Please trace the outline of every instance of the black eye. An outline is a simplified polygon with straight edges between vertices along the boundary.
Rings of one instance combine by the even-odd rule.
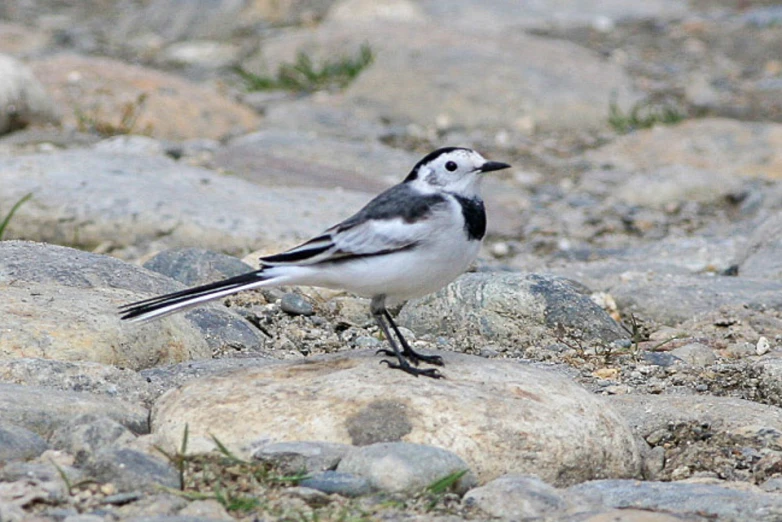
[[[456,170],[458,166],[457,165],[454,161],[449,161],[445,164],[445,168],[449,171],[452,172]]]

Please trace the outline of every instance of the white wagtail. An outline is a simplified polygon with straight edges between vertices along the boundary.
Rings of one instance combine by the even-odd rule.
[[[423,355],[412,350],[387,310],[387,306],[396,304],[437,291],[463,273],[476,258],[486,230],[486,213],[479,189],[483,173],[509,168],[508,164],[487,160],[475,151],[466,148],[448,147],[433,151],[417,163],[403,182],[381,193],[357,213],[312,239],[286,252],[261,258],[261,266],[259,270],[213,283],[129,304],[121,308],[122,319],[142,320],[160,317],[247,289],[285,285],[300,285],[342,289],[371,298],[370,311],[393,350],[378,350],[385,355],[396,357],[397,362],[384,361],[388,366],[411,374],[438,378],[443,377],[437,369],[417,369],[419,362],[443,366],[441,356]],[[400,351],[387,326],[392,328],[402,346]]]

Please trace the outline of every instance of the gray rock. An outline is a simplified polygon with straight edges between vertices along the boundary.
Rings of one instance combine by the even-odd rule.
[[[532,520],[553,518],[558,514],[566,510],[573,499],[566,499],[561,492],[534,476],[516,475],[504,475],[482,486],[472,489],[466,493],[462,501],[466,507],[476,507],[493,517],[514,520]]]
[[[215,154],[214,160],[216,165],[230,170],[243,179],[265,186],[301,186],[327,188],[340,187],[344,189],[370,193],[379,192],[402,180],[419,159],[416,155],[376,143],[321,137],[309,132],[268,129],[246,135],[233,140]]]
[[[0,464],[4,465],[11,461],[22,460],[28,460],[36,457],[48,449],[48,444],[37,434],[29,430],[10,423],[5,418],[0,423]]]
[[[763,221],[752,233],[749,238],[747,249],[738,260],[740,274],[749,277],[770,279],[776,281],[782,281],[782,213],[775,213]]]
[[[329,470],[334,470],[352,446],[345,444],[322,442],[297,441],[295,442],[281,442],[265,445],[254,452],[252,456],[255,460],[268,463],[281,470],[285,474],[290,475],[301,473],[309,474]]]
[[[665,208],[674,204],[697,202],[703,204],[722,203],[728,196],[741,192],[742,180],[728,172],[716,172],[698,169],[688,165],[671,165],[652,170],[635,173],[625,177],[614,190],[612,199],[625,204],[653,208]]]
[[[276,70],[279,64],[295,62],[296,52],[306,51],[316,62],[346,53],[345,49],[358,50],[363,43],[369,43],[375,54],[374,63],[360,74],[345,91],[345,102],[375,114],[374,119],[384,119],[398,125],[413,123],[426,129],[481,128],[496,131],[505,129],[529,133],[538,129],[592,129],[606,126],[606,108],[611,92],[616,93],[619,104],[625,108],[637,99],[626,73],[620,67],[573,43],[536,37],[517,31],[506,33],[456,31],[437,23],[428,24],[425,32],[418,23],[386,23],[381,20],[360,25],[338,21],[322,24],[313,30],[307,29],[286,33],[266,41],[261,56],[245,64],[251,70]],[[494,78],[491,82],[475,82],[473,78]],[[415,77],[416,81],[398,81]]]
[[[166,250],[157,254],[143,264],[144,268],[159,273],[176,280],[188,286],[192,286],[204,284],[250,272],[253,268],[234,257],[204,249],[192,247]]]
[[[55,105],[44,88],[29,68],[10,56],[0,53],[0,109],[0,135],[25,127],[31,124],[56,123],[59,119]]]
[[[449,335],[458,340],[462,349],[481,347],[488,343],[503,343],[510,346],[550,343],[557,342],[563,335],[578,334],[584,339],[608,342],[627,337],[626,332],[601,308],[590,299],[587,291],[572,281],[560,277],[530,274],[488,272],[484,273],[467,273],[439,292],[407,303],[399,314],[399,322],[419,334]]]
[[[158,485],[174,488],[180,488],[179,473],[170,465],[148,455],[135,450],[124,448],[107,448],[91,456],[84,464],[85,471],[97,481],[103,483],[111,483],[115,485],[118,491],[149,490]]]
[[[338,494],[347,497],[356,497],[366,495],[375,491],[370,482],[367,478],[351,474],[328,470],[318,473],[316,473],[301,481],[300,485],[318,490],[328,494]]]
[[[40,462],[7,462],[0,471],[0,482],[12,482],[25,480],[34,481],[41,483],[63,483],[63,473],[68,481],[74,484],[86,478],[84,472],[72,466],[60,464],[56,465],[52,461]]]
[[[115,45],[127,46],[136,41],[152,37],[157,41],[169,42],[207,38],[223,40],[256,26],[262,26],[272,23],[276,25],[294,25],[321,18],[334,0],[296,0],[283,3],[268,0],[256,1],[249,5],[231,0],[201,0],[194,2],[187,0],[162,0],[150,4],[132,5],[120,5],[105,11],[106,21],[112,21],[108,34]]]
[[[126,427],[109,417],[93,414],[84,414],[76,417],[66,423],[61,425],[55,430],[50,439],[51,444],[57,449],[66,451],[75,457],[77,465],[88,460],[92,455],[104,449],[116,447],[120,447],[133,441],[137,437]]]
[[[644,482],[625,480],[598,480],[573,486],[564,491],[566,495],[573,494],[581,496],[590,502],[608,507],[625,509],[632,508],[660,511],[675,515],[694,517],[704,517],[729,522],[741,522],[749,520],[761,522],[770,522],[778,520],[782,517],[782,498],[778,495],[730,488],[709,484],[694,484],[678,482]]]
[[[163,448],[178,448],[185,424],[189,426],[189,447],[193,451],[213,450],[212,434],[237,454],[247,455],[247,448],[278,441],[313,440],[351,444],[393,440],[443,447],[461,456],[480,480],[487,481],[507,473],[533,473],[554,484],[573,484],[597,473],[612,476],[638,476],[641,462],[633,435],[604,402],[559,373],[512,362],[443,352],[445,380],[413,378],[402,372],[386,369],[373,351],[314,357],[192,381],[158,399],[152,418],[155,433]]]
[[[145,297],[180,290],[182,286],[168,278],[112,258],[58,246],[15,241],[0,242],[0,287],[5,298],[0,303],[5,328],[0,339],[0,355],[7,359],[16,357],[90,361],[136,369],[185,360],[211,357],[213,347],[227,345],[237,348],[256,349],[262,342],[261,334],[253,329],[240,317],[221,307],[195,309],[190,316],[176,315],[151,323],[131,323],[120,320],[118,307]]]
[[[713,433],[733,431],[746,426],[764,426],[782,432],[782,409],[736,398],[703,396],[645,395],[629,394],[607,397],[607,402],[622,416],[639,436],[646,438],[654,432],[679,423],[708,424]]]
[[[756,309],[782,310],[782,282],[738,277],[705,276],[701,275],[670,275],[639,272],[625,272],[617,285],[610,288],[611,294],[624,314],[633,313],[640,317],[668,325],[674,326],[699,314],[710,312],[724,306],[744,306]]]
[[[451,0],[445,3],[434,0],[424,0],[419,3],[432,22],[446,18],[453,20],[455,25],[463,30],[500,31],[510,28],[522,27],[526,28],[559,26],[564,27],[578,27],[638,19],[649,19],[662,20],[680,17],[687,13],[686,6],[674,0],[658,0],[640,3],[628,3],[620,0],[600,1],[591,0],[579,2],[531,2],[464,0]]]
[[[366,478],[375,489],[391,492],[416,492],[424,489],[432,483],[449,475],[466,470],[468,472],[452,486],[457,493],[462,494],[477,484],[475,477],[469,470],[468,464],[455,454],[441,448],[426,445],[401,442],[387,442],[374,444],[353,449],[342,459],[337,468],[338,472],[351,474]]]
[[[704,367],[709,366],[717,361],[717,357],[713,349],[700,343],[694,342],[671,350],[670,354],[687,363],[694,366]]]
[[[209,359],[205,360],[193,361],[142,370],[138,373],[150,386],[153,399],[161,395],[170,389],[179,387],[185,383],[195,379],[202,379],[212,376],[228,374],[241,369],[265,367],[270,365],[279,364],[278,360],[259,357],[244,357],[238,358]]]
[[[104,139],[94,145],[93,149],[97,151],[113,153],[130,154],[140,154],[157,156],[166,154],[166,147],[164,143],[159,140],[146,136],[132,135],[120,135]]]
[[[39,387],[10,384],[0,384],[0,418],[47,438],[60,426],[71,421],[74,417],[83,414],[95,414],[108,417],[118,422],[137,434],[149,433],[148,412],[145,408],[116,399],[111,399],[86,393],[68,392]]]
[[[771,178],[779,177],[779,166],[782,162],[782,123],[749,122],[717,118],[690,119],[674,126],[657,126],[652,129],[642,130],[621,136],[607,145],[586,153],[584,157],[596,165],[607,166],[628,172],[651,171],[673,165],[685,166],[710,172]]]
[[[280,304],[282,311],[289,314],[294,315],[312,316],[315,312],[313,306],[302,296],[296,293],[286,293],[282,298]]]
[[[59,153],[0,158],[0,164],[7,189],[0,193],[0,208],[7,208],[27,193],[34,193],[33,201],[19,209],[7,232],[9,237],[21,237],[58,244],[78,245],[90,249],[100,244],[109,245],[114,255],[134,258],[148,252],[195,245],[212,250],[237,254],[262,248],[279,249],[309,238],[330,224],[338,222],[370,200],[368,195],[330,189],[261,187],[243,180],[175,162],[168,157],[101,152],[90,150],[72,150]],[[290,220],[291,207],[307,210]]]
[[[43,359],[20,358],[22,359],[0,359],[0,382],[38,386],[65,391],[86,392],[124,400],[149,406],[154,397],[147,380],[135,371],[97,363],[76,361],[71,362]]]

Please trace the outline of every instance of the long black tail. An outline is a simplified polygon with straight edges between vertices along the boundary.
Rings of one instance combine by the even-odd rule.
[[[220,281],[128,304],[120,307],[121,318],[125,320],[140,321],[161,317],[216,299],[236,293],[240,291],[261,286],[268,282],[270,278],[263,270],[259,270]]]

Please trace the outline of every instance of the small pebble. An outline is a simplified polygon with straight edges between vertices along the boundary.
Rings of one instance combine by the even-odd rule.
[[[766,337],[761,336],[758,340],[756,347],[756,351],[757,355],[764,355],[770,351],[770,343]]]
[[[301,296],[295,293],[286,293],[281,300],[281,309],[286,313],[293,315],[313,316],[315,312],[312,305]]]

